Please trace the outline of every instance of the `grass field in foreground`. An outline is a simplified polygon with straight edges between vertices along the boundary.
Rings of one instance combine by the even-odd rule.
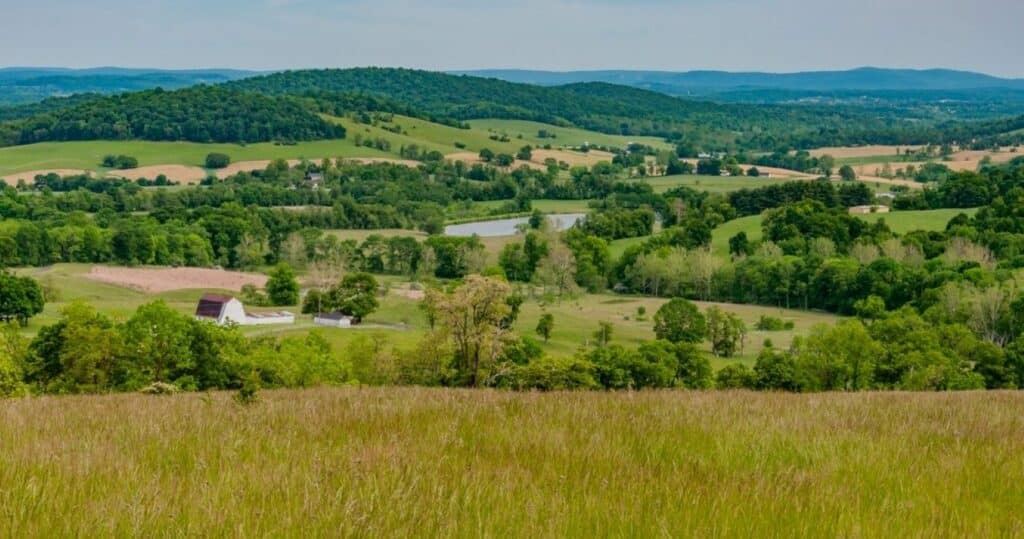
[[[136,395],[35,398],[0,402],[0,518],[7,533],[14,537],[107,536],[317,537],[322,536],[569,537],[996,537],[1024,535],[1024,436],[1024,392],[799,395],[737,392],[539,393],[401,388],[341,389],[261,392],[259,403],[242,408],[226,393],[159,397]]]

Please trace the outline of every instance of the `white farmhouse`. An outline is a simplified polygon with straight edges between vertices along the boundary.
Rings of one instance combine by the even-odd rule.
[[[195,314],[196,319],[212,321],[219,325],[235,324],[240,325],[254,325],[291,324],[295,322],[294,314],[287,311],[271,313],[247,313],[241,301],[234,297],[215,294],[205,294],[199,300]]]

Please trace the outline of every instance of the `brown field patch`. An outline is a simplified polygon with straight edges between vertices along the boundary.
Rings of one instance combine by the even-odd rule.
[[[264,275],[205,268],[136,268],[101,266],[93,266],[85,277],[92,280],[133,289],[149,293],[158,293],[186,289],[212,289],[238,291],[247,284],[263,287],[268,278]]]
[[[556,150],[536,149],[532,151],[532,161],[543,164],[546,159],[551,158],[561,162],[565,162],[572,166],[592,166],[599,162],[604,161],[611,162],[615,155],[609,152],[594,150],[585,153],[581,152],[566,150]]]
[[[449,161],[462,161],[468,165],[481,164],[486,164],[479,157],[478,153],[468,152],[457,152],[445,156],[445,159]],[[524,165],[537,170],[546,170],[546,166],[538,162],[515,160],[514,164],[508,168],[515,169]]]
[[[981,165],[982,160],[988,157],[993,164],[1006,163],[1023,154],[1004,149],[998,152],[965,150],[956,152],[950,156],[950,160],[912,161],[903,161],[897,160],[895,155],[893,160],[880,160],[876,162],[866,163],[853,166],[858,175],[874,176],[888,163],[893,172],[912,166],[918,169],[929,163],[941,164],[954,171],[976,171]]]
[[[124,178],[132,180],[143,178],[151,180],[162,174],[170,180],[186,184],[193,184],[198,183],[207,177],[207,172],[202,168],[194,166],[182,165],[166,165],[154,165],[125,170],[115,170],[108,172],[108,176]]]
[[[19,179],[23,179],[27,183],[31,184],[37,175],[44,175],[54,173],[62,176],[70,176],[84,174],[91,174],[91,172],[80,169],[41,169],[37,170],[27,171],[3,176],[0,180],[11,185],[16,185]]]
[[[922,148],[922,146],[906,146],[884,145],[867,145],[869,146],[846,147],[826,147],[808,151],[812,157],[818,157],[824,155],[830,155],[838,159],[892,155],[895,159],[898,149],[901,153],[907,149],[916,150]]]

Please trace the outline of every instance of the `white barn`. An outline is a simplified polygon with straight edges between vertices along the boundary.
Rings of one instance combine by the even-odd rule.
[[[315,325],[328,327],[343,328],[350,328],[353,324],[353,319],[352,317],[339,312],[334,312],[330,313],[319,313],[315,315],[313,320]]]
[[[295,315],[287,311],[271,313],[247,313],[243,303],[236,298],[229,296],[214,294],[205,294],[199,300],[195,314],[196,319],[212,321],[219,325],[225,325],[233,323],[239,325],[260,325],[283,324],[293,324],[295,320]]]

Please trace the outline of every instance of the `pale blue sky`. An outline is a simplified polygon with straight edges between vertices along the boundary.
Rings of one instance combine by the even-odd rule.
[[[226,67],[262,69],[380,65],[436,69],[519,68],[565,70],[614,68],[679,70],[704,69],[786,71],[847,68],[868,65],[888,67],[949,67],[1024,78],[1024,0],[637,0],[528,0],[524,1],[464,0],[413,1],[405,0],[32,0],[0,0],[0,65],[163,67],[167,68]]]

